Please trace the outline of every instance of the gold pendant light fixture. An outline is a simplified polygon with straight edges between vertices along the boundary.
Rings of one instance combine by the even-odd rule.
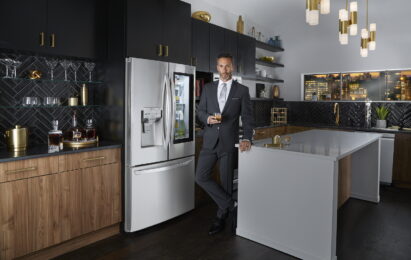
[[[306,0],[306,23],[313,26],[319,24],[319,14],[329,14],[330,12],[330,0]]]
[[[350,8],[348,11],[348,0],[346,0],[346,5],[345,9],[340,9],[339,12],[339,40],[342,45],[347,45],[348,43],[348,35],[354,36],[357,35],[358,29],[358,21],[357,23],[358,17],[358,4],[356,1],[350,2]]]
[[[376,49],[376,23],[369,24],[368,19],[368,0],[366,0],[366,21],[365,28],[361,30],[361,46],[360,53],[361,57],[367,57],[368,55],[368,50],[372,51]]]

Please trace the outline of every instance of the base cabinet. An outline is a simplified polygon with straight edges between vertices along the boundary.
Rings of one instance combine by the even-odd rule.
[[[121,185],[120,162],[80,169],[2,183],[0,185],[0,259],[13,259],[50,247],[77,237],[112,225],[121,222]]]

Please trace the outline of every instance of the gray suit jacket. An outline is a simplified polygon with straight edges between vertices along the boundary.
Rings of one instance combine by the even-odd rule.
[[[197,113],[198,119],[205,125],[203,139],[203,148],[213,149],[219,139],[222,144],[223,151],[231,152],[238,140],[239,130],[239,118],[241,115],[243,129],[244,133],[243,138],[251,141],[253,133],[253,121],[249,91],[247,87],[238,83],[237,81],[233,81],[224,109],[220,111],[217,97],[218,81],[214,81],[213,83],[209,83],[203,88]],[[219,112],[222,114],[222,123],[210,125],[207,122],[208,117]]]

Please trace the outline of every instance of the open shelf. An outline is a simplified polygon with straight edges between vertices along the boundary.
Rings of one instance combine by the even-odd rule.
[[[20,78],[7,78],[1,77],[0,80],[10,81],[14,81],[18,82],[22,81],[31,82],[35,82],[42,83],[40,82],[57,83],[61,83],[80,84],[104,84],[104,82],[100,81],[77,81],[67,80],[69,81],[62,80],[58,79],[60,80],[54,79],[56,80],[46,79],[38,79]]]
[[[244,76],[243,79],[248,80],[258,81],[272,83],[284,83],[284,80],[271,78],[264,77],[258,76]]]
[[[273,52],[283,52],[284,50],[283,48],[274,46],[260,41],[256,40],[256,48],[258,48]]]
[[[39,108],[81,108],[104,107],[101,105],[87,105],[85,106],[81,105],[75,106],[59,105],[39,105],[33,106],[35,105],[26,106],[20,105],[17,105],[13,106],[0,106],[0,109],[10,108],[13,109],[18,109],[22,108],[26,109]]]
[[[265,66],[274,67],[284,67],[284,65],[283,64],[270,62],[264,61],[257,59],[256,60],[256,64]]]

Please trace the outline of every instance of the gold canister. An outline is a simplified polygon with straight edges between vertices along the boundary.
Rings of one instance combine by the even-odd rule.
[[[16,125],[15,128],[6,130],[4,135],[6,140],[7,145],[9,150],[15,152],[22,151],[26,150],[28,142],[28,128],[22,127],[20,125]]]
[[[81,88],[81,104],[84,106],[88,105],[88,89],[86,85],[87,84],[83,84]]]
[[[78,106],[78,97],[70,97],[68,100],[68,106]]]

